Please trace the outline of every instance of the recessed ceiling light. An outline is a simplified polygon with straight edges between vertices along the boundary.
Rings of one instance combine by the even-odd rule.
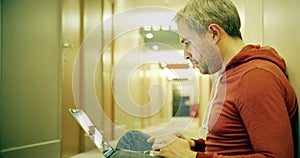
[[[143,26],[143,29],[146,31],[151,31],[151,26]]]
[[[160,30],[160,26],[152,26],[153,31],[159,31]]]
[[[151,39],[152,39],[154,35],[151,33],[147,33],[146,36],[146,38]]]
[[[159,48],[159,46],[157,45],[153,45],[152,48],[153,50],[157,51]]]
[[[166,31],[170,30],[170,26],[162,26],[161,29],[165,31]]]

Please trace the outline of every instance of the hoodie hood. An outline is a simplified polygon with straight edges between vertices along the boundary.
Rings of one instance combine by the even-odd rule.
[[[268,46],[262,47],[258,45],[247,45],[226,65],[226,71],[234,67],[250,61],[253,60],[265,60],[271,62],[279,67],[284,74],[286,74],[286,65],[284,60],[276,51],[276,50]]]

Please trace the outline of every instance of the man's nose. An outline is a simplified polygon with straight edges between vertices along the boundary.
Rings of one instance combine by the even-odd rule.
[[[185,50],[187,49],[184,49],[184,50],[184,58],[187,59],[191,59],[192,56],[190,55],[192,54]]]

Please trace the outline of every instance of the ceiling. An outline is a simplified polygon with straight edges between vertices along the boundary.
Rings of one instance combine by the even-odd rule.
[[[182,8],[188,1],[189,0],[114,0],[115,5],[120,5],[125,9],[130,9],[138,7],[156,6],[161,7],[165,7],[171,9],[177,10]]]
[[[182,49],[182,46],[180,42],[178,34],[176,31],[168,30],[161,30],[155,31],[153,30],[149,31],[145,30],[142,28],[140,28],[140,33],[143,38],[145,43],[148,43],[148,46],[152,48],[153,48],[154,45],[160,45],[160,49],[175,49],[177,50]],[[152,35],[152,38],[147,38],[148,33]],[[162,45],[165,45],[165,47],[162,47]]]
[[[128,17],[128,19],[120,22],[117,26],[124,29],[125,24],[129,25],[129,23],[136,23],[140,26],[139,31],[140,34],[139,39],[133,39],[137,37],[129,37],[133,40],[138,40],[143,39],[145,46],[149,48],[148,55],[152,52],[155,57],[159,52],[161,58],[169,69],[185,69],[189,67],[186,60],[182,57],[181,52],[182,48],[177,31],[177,25],[173,22],[173,18],[178,10],[185,6],[188,0],[114,0],[114,12],[119,15],[128,15],[128,16],[124,16],[125,20]],[[145,35],[149,34],[153,37],[150,38]],[[145,29],[145,27],[150,27],[150,29]],[[159,29],[156,28],[159,27]]]

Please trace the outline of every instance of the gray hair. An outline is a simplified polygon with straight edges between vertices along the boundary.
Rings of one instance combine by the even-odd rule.
[[[210,24],[214,23],[219,25],[225,30],[228,35],[242,39],[242,36],[240,30],[241,24],[239,15],[237,10],[234,4],[229,0],[190,0],[186,6],[182,9],[178,11],[177,15],[174,18],[174,22],[178,23],[180,19],[184,18],[186,21],[189,27],[190,27],[199,33],[203,33],[207,28]]]

